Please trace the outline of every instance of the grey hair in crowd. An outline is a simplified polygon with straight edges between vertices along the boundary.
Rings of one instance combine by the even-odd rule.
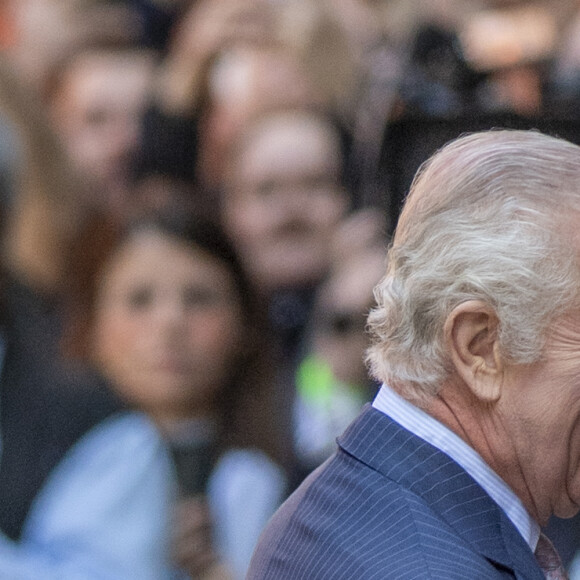
[[[492,306],[499,319],[499,343],[501,356],[514,363],[531,363],[541,358],[548,325],[557,315],[572,307],[577,299],[580,278],[576,254],[580,237],[573,244],[572,239],[580,230],[580,168],[580,147],[563,140],[534,131],[491,130],[461,137],[445,146],[420,168],[412,184],[389,251],[387,273],[375,290],[376,306],[369,315],[368,326],[373,339],[367,357],[371,374],[377,379],[390,385],[408,398],[420,401],[434,395],[450,371],[450,360],[446,354],[443,331],[446,319],[456,306],[470,300],[480,300]]]

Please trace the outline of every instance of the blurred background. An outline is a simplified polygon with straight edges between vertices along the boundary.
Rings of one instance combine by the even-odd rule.
[[[385,271],[385,252],[411,179],[421,163],[443,143],[465,132],[498,127],[533,128],[580,143],[580,3],[575,0],[1,0],[0,5],[0,202],[1,270],[30,301],[20,319],[35,356],[55,359],[72,373],[87,365],[100,374],[125,403],[151,416],[172,452],[179,484],[173,540],[175,566],[189,578],[243,578],[257,536],[269,516],[298,483],[331,454],[335,439],[378,388],[367,376],[365,318],[373,300],[373,288]],[[550,531],[575,579],[580,577],[580,564],[572,561],[580,545],[580,522],[576,519],[551,523]]]

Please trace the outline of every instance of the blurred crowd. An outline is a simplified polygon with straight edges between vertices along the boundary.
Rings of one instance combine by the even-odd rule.
[[[0,7],[0,435],[0,576],[4,578],[148,578],[243,579],[258,535],[268,518],[299,482],[330,455],[336,437],[376,392],[365,368],[365,322],[406,187],[421,162],[443,142],[466,131],[502,126],[540,128],[580,143],[580,3],[573,0],[2,0]],[[569,563],[580,543],[580,524],[555,522],[553,533]]]

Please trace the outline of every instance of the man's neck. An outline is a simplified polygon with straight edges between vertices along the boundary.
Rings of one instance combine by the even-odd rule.
[[[490,466],[469,441],[438,418],[428,413],[428,409],[423,404],[420,409],[388,387],[383,385],[373,402],[373,407],[388,415],[403,427],[442,451],[458,463],[490,496],[503,510],[533,550],[537,541],[540,528],[527,509],[514,489]]]
[[[465,389],[459,389],[454,386],[444,386],[437,395],[425,405],[425,411],[456,434],[479,454],[491,469],[503,479],[520,499],[528,512],[534,520],[543,523],[525,478],[516,449],[511,443],[513,439],[501,418],[492,404],[483,405]]]

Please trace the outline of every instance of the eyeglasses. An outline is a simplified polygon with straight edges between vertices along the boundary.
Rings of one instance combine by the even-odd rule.
[[[360,333],[364,333],[366,322],[366,314],[359,311],[340,311],[330,312],[321,313],[318,326],[324,333],[338,338]]]

